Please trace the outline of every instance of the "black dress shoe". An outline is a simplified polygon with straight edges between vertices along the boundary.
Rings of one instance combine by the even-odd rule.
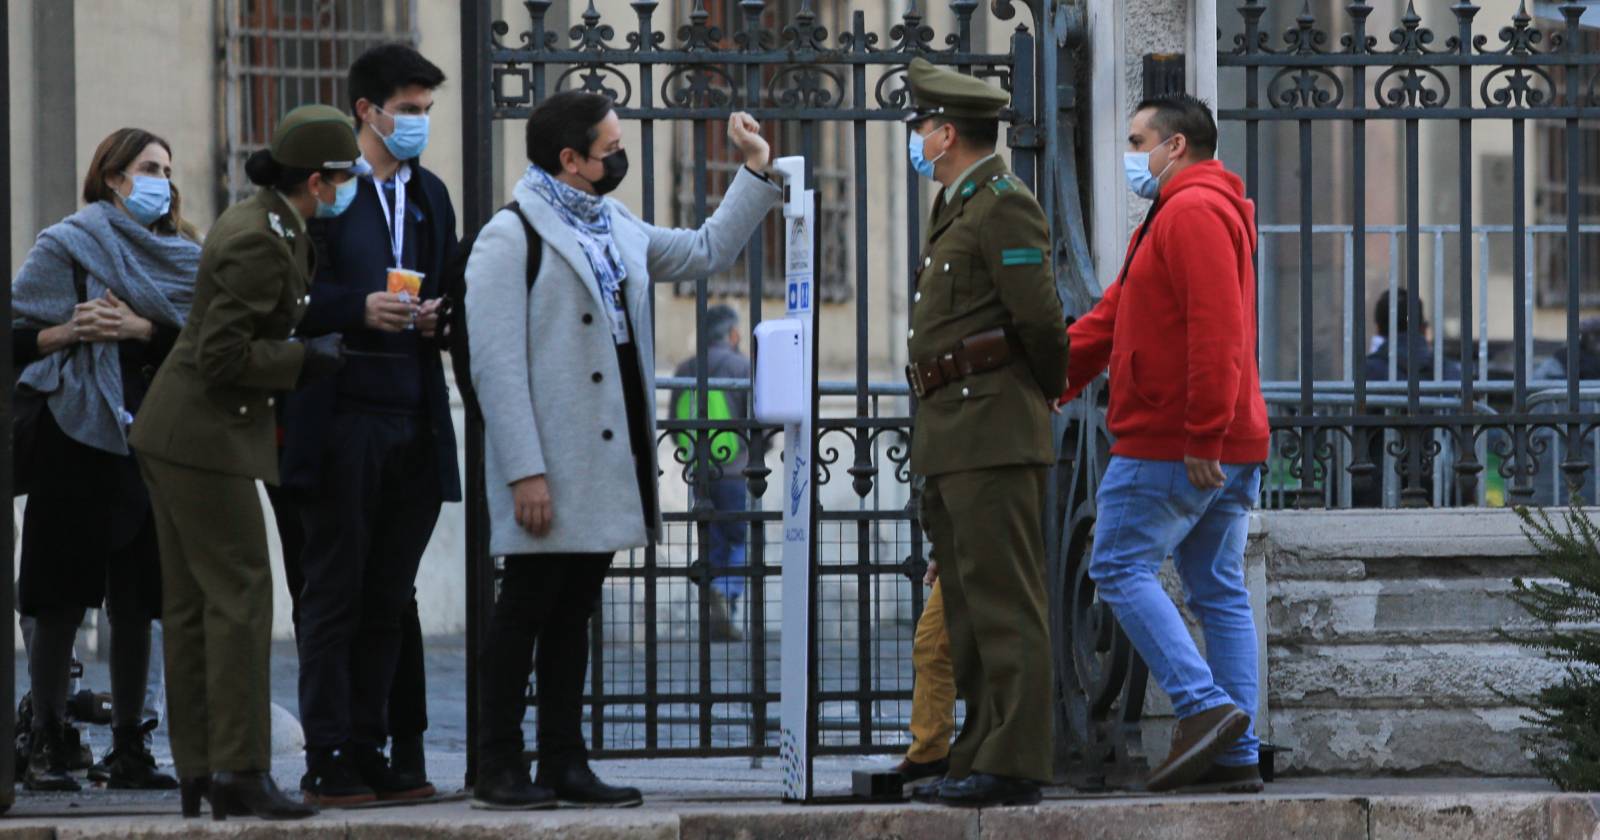
[[[607,785],[598,779],[584,760],[567,764],[558,768],[548,768],[542,761],[534,784],[552,789],[562,803],[571,805],[620,808],[642,805],[642,793],[636,788]]]
[[[909,784],[920,782],[931,779],[942,779],[947,773],[949,769],[949,762],[948,757],[929,762],[914,762],[908,759],[903,759],[894,769],[901,775],[904,783]]]
[[[480,772],[472,793],[471,808],[490,810],[527,810],[556,808],[558,804],[555,793],[547,788],[536,786],[530,779],[525,767],[498,769],[486,768]]]
[[[946,784],[940,789],[939,800],[942,804],[959,807],[983,807],[1009,805],[1035,805],[1042,800],[1039,784],[1035,781],[983,773],[975,773],[960,781]]]
[[[255,816],[265,820],[287,820],[307,818],[316,815],[317,809],[307,804],[290,799],[279,790],[268,773],[261,771],[247,772],[217,772],[211,777],[209,798],[211,803],[213,819],[219,821],[231,816]]]
[[[179,785],[181,804],[181,813],[184,818],[197,818],[200,814],[200,803],[203,797],[209,802],[209,776],[201,776],[181,779]]]
[[[947,778],[941,777],[928,782],[914,786],[911,795],[913,800],[924,803],[935,804],[940,803],[940,793],[944,785],[948,783]]]

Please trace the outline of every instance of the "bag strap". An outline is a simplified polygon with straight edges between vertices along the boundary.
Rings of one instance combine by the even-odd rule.
[[[526,288],[531,292],[541,267],[542,259],[542,237],[521,210],[518,202],[512,201],[500,209],[512,211],[521,223],[524,230],[528,248],[528,253],[526,269]]]
[[[1140,227],[1132,248],[1128,254],[1118,279],[1119,284],[1125,281],[1128,272],[1142,244],[1152,225],[1154,219],[1162,204],[1159,200],[1153,203]]]

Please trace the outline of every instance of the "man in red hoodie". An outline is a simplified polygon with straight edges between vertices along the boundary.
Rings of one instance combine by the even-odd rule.
[[[1184,94],[1144,101],[1132,119],[1124,170],[1133,191],[1156,202],[1132,240],[1121,274],[1096,307],[1070,327],[1069,388],[1062,401],[1072,398],[1110,366],[1110,399],[1106,423],[1116,442],[1097,496],[1098,518],[1090,575],[1179,716],[1170,754],[1146,781],[1152,792],[1184,787],[1233,791],[1261,790],[1253,720],[1259,693],[1256,633],[1243,571],[1249,511],[1259,498],[1259,466],[1268,456],[1269,432],[1255,356],[1255,213],[1239,179],[1216,161],[1217,127],[1207,104]],[[1167,556],[1173,556],[1192,611],[1205,629],[1206,655],[1200,654],[1172,600],[1163,591],[1156,574]]]

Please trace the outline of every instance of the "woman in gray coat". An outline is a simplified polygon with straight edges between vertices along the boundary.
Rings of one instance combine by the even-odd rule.
[[[465,271],[472,377],[484,415],[492,553],[505,558],[505,571],[481,661],[479,758],[473,804],[485,808],[539,808],[564,803],[613,806],[639,805],[639,791],[602,784],[589,769],[581,727],[582,691],[589,650],[587,627],[615,552],[644,546],[657,529],[653,335],[650,314],[651,283],[689,280],[727,269],[781,195],[779,188],[762,173],[771,152],[752,117],[738,112],[729,119],[728,136],[746,160],[715,214],[698,230],[670,230],[643,222],[607,194],[618,186],[629,171],[621,125],[607,97],[570,91],[544,100],[527,121],[528,169],[514,189],[518,209],[542,237],[540,269],[530,292],[526,283],[527,240],[521,223],[508,212],[497,213],[480,232]],[[539,769],[533,781],[524,762],[521,724],[531,663],[537,671]]]

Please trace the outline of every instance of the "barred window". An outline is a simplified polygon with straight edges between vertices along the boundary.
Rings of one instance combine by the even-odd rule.
[[[850,248],[852,221],[850,123],[836,121],[813,122],[813,187],[818,199],[818,228],[821,244],[816,265],[818,294],[822,302],[843,302],[851,299]],[[706,167],[706,214],[712,214],[741,166],[738,152],[727,139],[725,122],[715,121],[701,125],[685,120],[674,125],[673,224],[686,227],[698,224],[695,198],[696,130],[703,132]],[[800,0],[779,0],[767,4],[761,20],[762,27],[778,33],[793,20],[804,4],[812,6],[818,22],[834,34],[848,23],[846,4],[839,0],[804,3]],[[782,219],[769,215],[762,227],[762,295],[770,299],[784,296],[784,249]],[[735,50],[734,36],[745,28],[745,15],[736,0],[704,0],[709,24],[722,30],[721,48]],[[763,135],[772,143],[775,157],[803,154],[805,124],[789,119],[778,125],[768,120],[763,126]],[[749,296],[750,286],[746,252],[729,271],[708,278],[709,293],[715,296]],[[678,0],[675,21],[688,20],[692,2]],[[763,90],[781,68],[762,66]],[[675,290],[678,295],[691,296],[696,292],[694,283],[681,283]],[[742,68],[729,67],[743,91]],[[762,107],[776,107],[776,103],[767,100]]]
[[[255,192],[244,172],[245,159],[267,145],[281,115],[302,104],[321,103],[347,110],[347,71],[353,60],[370,47],[391,42],[417,43],[417,0],[226,0],[224,111],[226,124],[225,170],[222,174],[223,205],[232,204]]]

